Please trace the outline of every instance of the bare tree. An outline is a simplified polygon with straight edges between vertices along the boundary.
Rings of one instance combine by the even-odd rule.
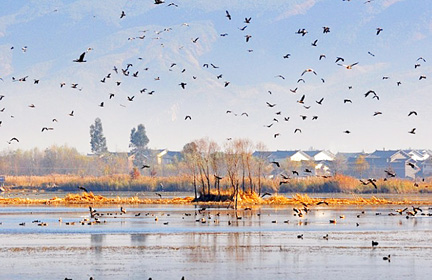
[[[239,174],[241,162],[241,155],[239,151],[240,144],[240,140],[231,140],[225,144],[225,158],[226,170],[227,174],[230,184],[233,189],[233,194],[235,209],[237,209],[238,201],[238,195],[240,182],[239,178]]]

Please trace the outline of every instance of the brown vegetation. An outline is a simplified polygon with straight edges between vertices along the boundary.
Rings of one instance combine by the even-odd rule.
[[[233,201],[211,202],[207,201],[203,202],[196,202],[193,197],[176,198],[166,199],[143,199],[136,196],[130,197],[120,197],[110,198],[85,192],[78,194],[67,194],[64,198],[54,197],[50,199],[9,198],[0,197],[0,205],[127,205],[150,204],[194,204],[217,205],[230,207]],[[258,196],[257,193],[247,193],[240,191],[238,197],[238,206],[247,206],[270,205],[274,206],[283,205],[295,205],[306,204],[311,208],[324,200],[321,198],[312,198],[305,194],[296,194],[291,197],[287,197],[280,195],[275,195],[265,198]],[[389,200],[373,196],[370,198],[364,198],[356,196],[350,199],[330,198],[324,199],[330,208],[345,205],[383,205],[387,204],[404,205],[417,204],[415,205],[426,204],[430,204],[430,201]]]

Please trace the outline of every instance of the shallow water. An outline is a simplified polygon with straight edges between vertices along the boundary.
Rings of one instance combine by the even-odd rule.
[[[403,215],[388,216],[399,206],[364,207],[354,206],[338,208],[316,206],[302,218],[293,215],[292,207],[263,207],[239,211],[240,220],[229,210],[222,208],[208,208],[203,213],[198,213],[199,206],[147,205],[133,207],[127,205],[127,214],[120,215],[119,207],[98,207],[96,211],[106,214],[101,217],[102,224],[80,225],[79,221],[90,216],[87,207],[0,207],[0,261],[2,265],[0,279],[87,279],[91,276],[97,279],[179,279],[183,276],[187,279],[309,279],[317,277],[321,279],[408,279],[428,279],[432,270],[432,217],[426,214],[432,213],[428,206],[422,206],[423,213],[408,219]],[[391,263],[382,259],[390,253]],[[38,226],[37,221],[46,222],[48,226]],[[378,246],[371,247],[372,240],[380,242]],[[337,219],[337,224],[330,224],[329,219]],[[206,223],[201,223],[201,218],[206,218]],[[322,237],[328,233],[328,241]],[[76,225],[65,225],[74,221]],[[302,233],[303,239],[297,238]]]

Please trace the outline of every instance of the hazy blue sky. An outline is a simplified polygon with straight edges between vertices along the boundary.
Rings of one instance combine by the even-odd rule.
[[[101,118],[109,151],[128,151],[130,131],[140,123],[145,125],[151,147],[179,150],[189,141],[207,136],[222,145],[228,138],[247,138],[255,142],[262,142],[271,150],[307,149],[311,147],[336,151],[369,151],[385,148],[431,148],[432,92],[431,55],[432,1],[375,0],[370,2],[355,0],[192,1],[182,0],[155,5],[153,0],[47,1],[13,1],[0,1],[0,83],[0,122],[0,150],[40,148],[66,144],[84,153],[90,152],[89,128],[97,116]],[[335,64],[336,57],[343,57],[345,65],[359,63],[350,69]],[[86,50],[85,63],[72,62]],[[370,90],[375,91],[379,99],[364,95]],[[130,62],[129,77],[121,74]],[[296,33],[300,28],[307,31],[305,36]],[[305,69],[313,69],[317,75],[307,72],[302,76]],[[19,142],[7,143],[13,137],[19,138]],[[330,33],[323,33],[323,27],[330,27]],[[41,132],[42,127],[49,127],[54,129]],[[13,77],[17,80],[27,76],[26,81],[13,81]],[[99,82],[111,72],[105,83]],[[409,111],[416,111],[417,115],[408,116]],[[226,16],[226,9],[231,14],[231,21]],[[115,65],[119,70],[118,75],[112,70]],[[304,105],[298,102],[304,94]],[[303,133],[293,133],[298,127]],[[251,16],[250,24],[243,22]],[[376,28],[383,28],[378,36]],[[139,70],[137,78],[131,75]],[[70,87],[74,83],[78,84],[76,89]],[[270,108],[266,102],[277,105]],[[246,35],[253,36],[246,42]],[[407,133],[415,128],[415,134]],[[180,84],[187,83],[184,90]],[[316,102],[324,98],[321,105]],[[120,18],[123,10],[126,16]]]

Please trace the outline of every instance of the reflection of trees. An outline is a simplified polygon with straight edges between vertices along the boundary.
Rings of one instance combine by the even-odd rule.
[[[91,234],[90,238],[91,246],[91,247],[96,254],[100,254],[102,251],[103,246],[105,242],[106,235],[104,234]]]
[[[228,233],[194,233],[186,234],[184,240],[187,246],[191,248],[186,255],[190,263],[220,263],[227,260],[234,266],[239,262],[248,261],[250,255],[253,251],[254,246],[253,241],[260,235],[257,233],[230,232]]]
[[[134,246],[142,246],[146,244],[147,236],[146,234],[131,234],[130,236],[131,244]]]

